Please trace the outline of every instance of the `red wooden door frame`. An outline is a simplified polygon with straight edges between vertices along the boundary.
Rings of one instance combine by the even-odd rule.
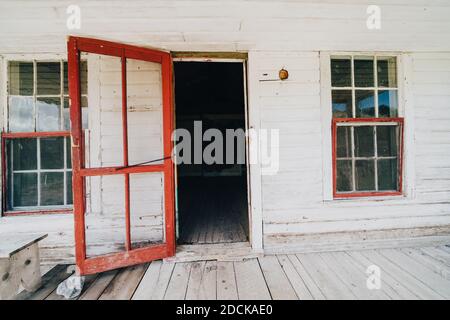
[[[173,256],[175,252],[174,203],[174,172],[173,163],[170,157],[172,150],[171,136],[173,129],[173,90],[172,83],[173,65],[170,53],[113,42],[70,36],[68,42],[68,68],[70,107],[72,158],[75,232],[75,252],[78,274],[90,274]],[[122,90],[123,155],[124,165],[120,167],[84,168],[83,135],[81,117],[79,65],[81,52],[112,56],[121,58]],[[128,166],[128,143],[126,65],[126,58],[158,63],[161,64],[162,76],[163,118],[163,141],[164,157],[163,164]],[[114,175],[125,175],[125,204],[126,236],[125,251],[88,258],[86,254],[85,221],[85,189],[84,178],[91,176]],[[165,243],[147,246],[134,249],[131,244],[130,221],[129,175],[133,173],[146,173],[148,172],[162,172],[164,176],[164,195]]]

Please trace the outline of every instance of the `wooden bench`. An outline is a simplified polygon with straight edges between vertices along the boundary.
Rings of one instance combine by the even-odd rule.
[[[36,236],[0,236],[0,300],[10,299],[17,295],[22,288],[29,292],[37,289],[41,283],[40,260],[38,242],[46,237],[47,234]]]

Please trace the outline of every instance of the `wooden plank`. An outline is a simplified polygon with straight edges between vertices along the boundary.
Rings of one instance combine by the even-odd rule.
[[[343,252],[330,252],[326,253],[319,253],[323,260],[327,263],[329,267],[334,269],[336,273],[358,299],[369,300],[389,300],[390,297],[380,289],[369,289],[367,286],[367,275],[362,268],[357,268],[350,260],[348,256]]]
[[[381,274],[382,278],[385,273],[389,274],[404,286],[409,289],[412,293],[422,299],[442,299],[444,298],[418,280],[403,269],[398,266],[375,250],[365,250],[360,252],[362,254],[380,268],[382,272]]]
[[[239,300],[270,300],[271,296],[266,283],[261,269],[257,259],[250,259],[239,262],[234,262],[235,273],[237,285]]]
[[[217,262],[217,300],[237,300],[238,296],[236,280],[234,266],[233,262],[221,262]]]
[[[302,278],[296,270],[292,263],[286,255],[277,255],[278,260],[288,279],[297,296],[301,300],[310,300],[314,299],[312,295]]]
[[[294,267],[295,269],[302,279],[307,287],[313,298],[313,299],[320,300],[324,300],[325,296],[321,289],[315,282],[308,272],[299,260],[296,255],[288,255],[287,257]]]
[[[404,286],[396,279],[391,276],[387,271],[382,269],[381,280],[381,289],[393,299],[399,299],[416,300],[420,297],[414,294],[414,293]],[[362,252],[354,251],[347,251],[346,253],[354,262],[360,266],[365,270],[370,266],[376,264],[371,260],[360,253]]]
[[[97,300],[102,294],[108,286],[110,283],[118,273],[119,270],[115,269],[117,270],[113,270],[98,274],[96,278],[89,288],[80,295],[79,300]]]
[[[43,276],[42,281],[42,285],[38,290],[34,292],[29,292],[23,291],[14,299],[19,300],[43,300],[51,294],[59,284],[67,278],[73,273],[67,273],[67,265],[57,265],[51,270]]]
[[[450,280],[450,267],[446,265],[437,259],[434,258],[417,249],[409,248],[403,248],[405,249],[400,249],[403,253],[409,255],[413,259],[422,264],[445,279]]]
[[[449,254],[445,253],[447,252],[442,252],[442,250],[437,250],[436,248],[430,247],[426,247],[428,248],[420,248],[419,250],[431,257],[439,261],[445,265],[450,266],[450,261]]]
[[[116,277],[111,282],[99,298],[99,300],[130,300],[134,292],[142,278],[149,264],[141,264],[125,268],[119,271]]]
[[[134,294],[133,295],[132,300],[149,300],[151,297],[156,287],[163,262],[160,259],[155,261],[151,262],[144,275]]]
[[[217,297],[217,261],[207,261],[204,269],[201,283],[199,293],[199,299],[204,300],[215,300]]]
[[[150,297],[151,300],[161,300],[163,299],[167,289],[173,270],[175,266],[175,263],[164,263],[163,261],[158,277],[157,283]]]
[[[264,275],[265,280],[271,294],[273,300],[298,300],[297,296],[276,256],[266,256],[258,259]]]
[[[200,261],[198,262],[193,262],[192,264],[187,290],[185,299],[188,300],[194,300],[199,299],[200,286],[202,281],[202,278],[206,262],[207,261]]]
[[[192,264],[188,262],[182,263],[177,263],[174,268],[173,272],[164,297],[165,300],[184,300],[186,295],[187,287]]]
[[[321,258],[318,254],[312,253],[307,254],[300,254],[296,255],[298,259],[302,264],[314,280],[316,284],[320,287],[326,298],[330,299],[339,300],[343,299],[346,300],[351,299],[355,299],[356,297],[348,288],[338,277],[331,268],[327,267],[326,263]]]
[[[442,296],[446,298],[450,298],[450,281],[442,277],[431,270],[397,249],[385,249],[383,250],[379,250],[378,252],[404,270],[409,273],[419,281],[426,285],[431,289]]]

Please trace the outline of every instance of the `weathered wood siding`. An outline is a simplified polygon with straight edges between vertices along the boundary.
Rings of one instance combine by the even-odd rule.
[[[66,27],[67,7],[73,1],[17,1],[0,2],[0,55],[6,59],[20,59],[21,54],[30,54],[50,57],[54,54],[65,55],[67,34],[95,37],[175,51],[241,51],[249,53],[248,74],[250,126],[280,129],[280,172],[274,176],[251,177],[252,187],[253,223],[258,224],[257,216],[262,217],[264,248],[268,251],[342,247],[351,244],[401,239],[448,234],[450,222],[450,46],[450,3],[446,0],[380,0],[382,30],[367,30],[366,25],[368,0],[286,1],[120,1],[77,1],[81,8],[82,28],[71,32]],[[395,52],[401,55],[405,86],[401,103],[405,104],[407,151],[407,197],[380,200],[333,201],[329,199],[329,161],[326,147],[328,122],[322,108],[324,83],[321,55],[329,51],[362,51]],[[89,60],[89,97],[91,129],[89,133],[89,163],[93,166],[107,165],[120,160],[120,131],[117,66],[90,55]],[[44,261],[73,260],[73,216],[67,215],[0,217],[0,232],[6,234],[47,232],[49,236],[44,242]],[[159,105],[152,100],[151,106],[141,104],[143,98],[159,98],[152,95],[158,83],[155,70],[143,66],[144,76],[135,77],[130,102],[137,107],[130,115],[130,121],[136,121],[129,134],[145,137],[129,147],[137,151],[150,140],[153,147],[138,155],[137,162],[159,157],[160,142],[156,122]],[[111,225],[106,235],[98,233],[94,238],[92,249],[97,252],[106,242],[115,247],[125,234],[118,231],[123,222],[118,216],[123,198],[118,181],[111,184],[102,179],[90,179],[88,199],[89,219],[98,219]],[[153,190],[142,199],[142,207],[149,208],[138,213],[136,224],[158,236],[161,228],[161,180],[157,177],[141,180],[140,191]],[[290,71],[287,81],[259,81],[268,78],[275,79],[281,66]],[[4,68],[1,74],[1,109],[5,107],[4,93],[6,81]],[[146,122],[152,123],[153,131],[143,134]],[[252,235],[259,235],[256,226]],[[117,214],[109,216],[105,212]]]

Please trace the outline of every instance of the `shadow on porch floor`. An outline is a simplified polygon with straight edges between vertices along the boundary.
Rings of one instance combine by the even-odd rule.
[[[205,261],[172,263],[159,261],[88,276],[83,291],[79,299],[260,299],[450,299],[450,245],[433,247],[316,253],[289,255],[274,255],[240,261]],[[57,265],[44,275],[42,288],[31,294],[23,292],[16,299],[32,299],[43,300],[64,299],[56,294],[56,286],[71,274],[66,272],[68,265]],[[372,265],[380,267],[381,288],[369,290],[367,284],[368,275],[367,268]]]

